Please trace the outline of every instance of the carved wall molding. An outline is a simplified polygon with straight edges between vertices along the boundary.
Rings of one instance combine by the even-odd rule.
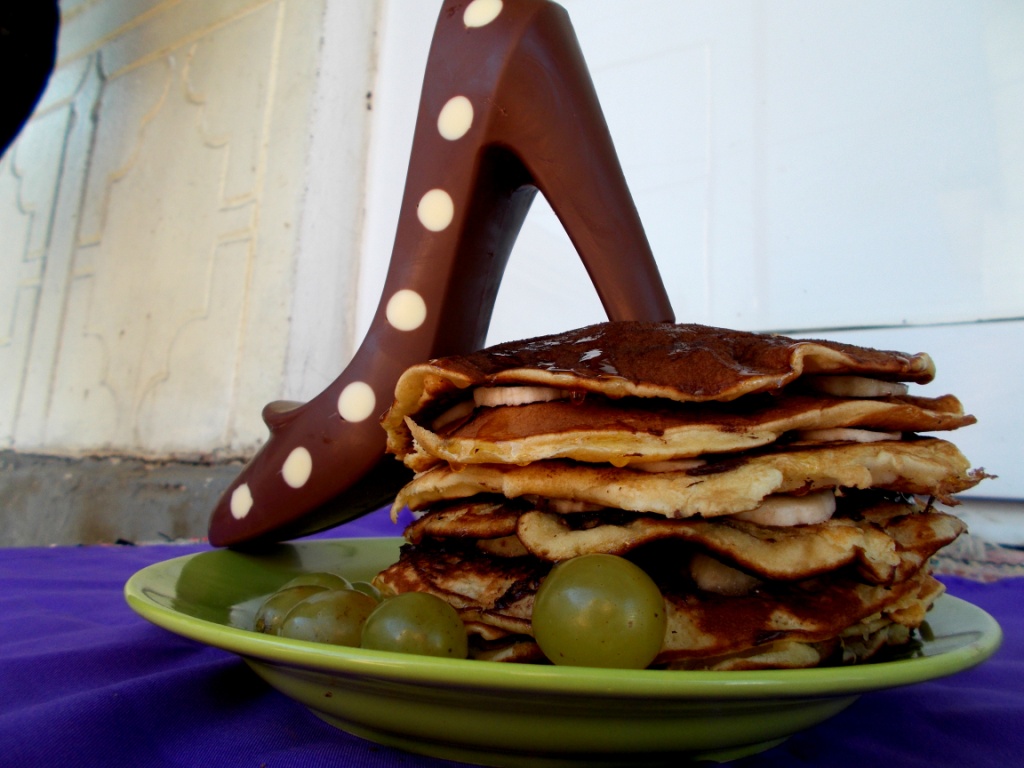
[[[291,317],[314,312],[296,308],[296,295],[309,294],[312,270],[303,260],[341,262],[331,268],[341,276],[357,269],[356,223],[329,238],[312,236],[304,217],[307,206],[323,211],[328,205],[310,197],[312,190],[361,190],[366,93],[371,76],[376,4],[302,0],[193,0],[171,1],[86,0],[65,3],[58,67],[33,119],[0,164],[0,225],[5,233],[0,249],[0,365],[15,375],[0,377],[0,446],[53,453],[121,452],[145,456],[232,456],[250,453],[265,435],[259,412],[263,404],[310,378],[288,370],[325,342],[295,336]],[[311,156],[318,99],[335,92],[336,112],[350,115],[356,129],[334,138],[333,168]],[[321,306],[323,337],[332,341],[339,358],[353,342],[343,312]],[[323,60],[338,60],[337,46],[352,51],[336,70],[324,71]],[[320,303],[331,295],[323,288],[311,292]]]

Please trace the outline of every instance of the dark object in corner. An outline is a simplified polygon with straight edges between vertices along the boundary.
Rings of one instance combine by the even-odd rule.
[[[0,156],[4,153],[21,129],[38,102],[53,70],[56,58],[59,15],[56,2],[45,2],[41,0],[32,0],[28,2],[8,2],[0,5],[0,74],[3,84],[0,88]]]

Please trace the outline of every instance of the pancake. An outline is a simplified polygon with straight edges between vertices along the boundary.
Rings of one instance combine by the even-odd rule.
[[[926,383],[934,379],[935,365],[927,354],[908,355],[900,352],[874,350],[830,341],[792,339],[784,336],[760,334],[704,326],[619,321],[524,341],[502,344],[474,354],[439,359],[408,368],[396,383],[395,401],[381,422],[388,433],[388,449],[401,459],[414,448],[405,417],[422,415],[425,424],[463,398],[471,388],[520,385],[552,387],[575,393],[592,393],[615,399],[627,397],[658,398],[681,403],[729,402],[759,392],[778,392],[801,377],[858,375],[880,381]]]
[[[525,663],[546,661],[532,634],[533,599],[552,566],[596,552],[630,559],[648,573],[663,594],[668,623],[661,649],[651,666],[669,669],[764,669],[864,662],[885,648],[909,643],[943,588],[929,573],[928,560],[967,529],[960,519],[938,508],[985,478],[950,441],[922,433],[960,429],[975,422],[955,396],[923,397],[909,392],[909,384],[928,384],[936,373],[930,356],[693,325],[612,322],[412,366],[398,381],[393,406],[383,418],[389,450],[417,473],[395,498],[393,514],[408,506],[414,513],[399,560],[374,579],[383,592],[429,591],[455,606],[471,635],[475,658]]]
[[[660,461],[712,453],[740,452],[775,442],[785,434],[803,431],[850,427],[886,432],[923,432],[954,429],[974,423],[974,418],[964,414],[961,403],[951,395],[933,399],[907,396],[867,399],[824,397],[804,393],[745,398],[742,408],[718,403],[691,404],[686,407],[638,398],[615,401],[595,394],[581,399],[530,403],[510,408],[478,408],[466,417],[433,430],[406,416],[405,425],[414,443],[401,457],[408,467],[420,472],[438,463],[465,464],[500,463],[521,465],[552,458],[623,465]]]
[[[392,510],[395,515],[404,506],[416,511],[440,501],[469,498],[478,494],[499,494],[511,499],[531,495],[582,502],[631,511],[656,513],[671,518],[723,516],[754,509],[771,495],[840,487],[865,489],[879,488],[911,494],[931,495],[946,502],[953,501],[952,495],[976,485],[985,475],[971,470],[968,462],[953,444],[935,437],[915,440],[823,445],[777,449],[759,453],[717,458],[696,468],[677,471],[645,472],[628,467],[570,462],[558,460],[537,462],[525,466],[494,464],[470,465],[456,469],[444,463],[416,476],[398,494]]]
[[[489,542],[514,537],[522,546],[513,551],[505,548],[506,556],[530,555],[553,564],[591,552],[625,555],[655,542],[675,542],[682,558],[695,551],[705,552],[758,578],[792,582],[854,565],[863,580],[880,585],[903,580],[967,528],[962,521],[951,515],[882,499],[868,507],[859,506],[819,524],[771,528],[731,518],[671,520],[654,515],[627,514],[605,510],[565,515],[539,510],[530,505],[493,502],[465,503],[429,512],[409,526],[404,537],[415,545],[431,540],[453,541],[474,544],[485,552],[501,551]]]

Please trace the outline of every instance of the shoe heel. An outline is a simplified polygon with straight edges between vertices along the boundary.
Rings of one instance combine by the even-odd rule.
[[[270,438],[224,493],[210,517],[209,540],[214,546],[235,546],[288,539],[326,529],[388,503],[411,475],[401,463],[384,455],[385,434],[377,421],[391,402],[397,377],[409,366],[430,358],[473,351],[483,345],[501,278],[525,216],[538,189],[545,194],[581,256],[610,319],[673,320],[673,313],[623,175],[572,26],[564,9],[545,0],[446,2],[438,20],[428,60],[394,246],[382,296],[366,337],[343,374],[309,403],[272,402],[263,410]]]

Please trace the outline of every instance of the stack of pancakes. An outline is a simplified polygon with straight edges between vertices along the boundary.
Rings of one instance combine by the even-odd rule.
[[[415,513],[399,561],[378,575],[376,583],[387,592],[425,591],[439,596],[458,609],[472,636],[475,657],[517,661],[544,660],[532,637],[531,614],[535,593],[553,564],[594,551],[630,558],[652,576],[665,598],[669,626],[654,666],[693,669],[795,668],[864,660],[885,646],[906,644],[943,588],[926,567],[932,555],[965,531],[960,520],[935,508],[984,478],[950,442],[918,433],[954,429],[974,422],[953,395],[931,398],[909,395],[906,382],[925,384],[935,376],[930,357],[693,325],[619,322],[498,346],[470,355],[436,360],[408,369],[397,383],[395,403],[384,418],[389,450],[417,473],[395,500],[394,515],[406,505]]]

